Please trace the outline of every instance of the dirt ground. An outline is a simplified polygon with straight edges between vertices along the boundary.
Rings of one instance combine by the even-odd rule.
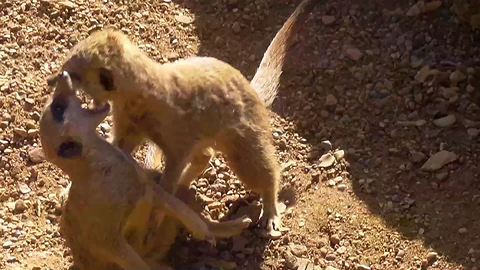
[[[480,257],[480,203],[479,158],[480,109],[478,105],[480,86],[479,34],[453,14],[451,1],[431,1],[428,9],[415,9],[415,1],[383,1],[333,0],[320,2],[298,38],[298,43],[291,51],[282,79],[280,95],[274,106],[273,134],[283,168],[281,200],[288,206],[283,220],[290,231],[277,240],[263,240],[252,227],[233,239],[221,241],[216,247],[181,236],[171,253],[170,260],[180,269],[377,269],[478,269]],[[69,183],[65,175],[38,155],[38,120],[47,95],[46,77],[56,71],[69,48],[94,30],[109,26],[121,29],[155,60],[165,62],[194,55],[213,56],[232,64],[251,79],[265,50],[275,33],[299,1],[287,0],[241,1],[235,0],[91,1],[16,0],[0,2],[0,261],[0,269],[67,269],[72,263],[58,231],[58,219],[61,214],[59,192]],[[211,162],[211,168],[194,184],[206,213],[215,218],[223,217],[230,203],[248,195],[219,156]],[[111,122],[100,125],[100,132],[109,135]],[[256,208],[244,206],[235,210],[248,212]]]

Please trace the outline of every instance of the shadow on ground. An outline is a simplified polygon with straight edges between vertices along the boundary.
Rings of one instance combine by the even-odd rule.
[[[307,24],[298,44],[292,51],[282,79],[282,85],[277,110],[281,116],[294,121],[300,134],[307,138],[313,149],[312,160],[317,159],[321,152],[317,146],[322,140],[329,139],[337,146],[346,150],[354,192],[369,208],[373,213],[384,218],[388,224],[408,238],[421,239],[449,261],[472,267],[477,263],[471,260],[480,252],[480,188],[478,162],[479,145],[468,137],[464,127],[457,123],[453,128],[441,129],[428,124],[422,127],[403,127],[396,124],[398,119],[430,119],[439,115],[452,112],[463,114],[466,106],[460,102],[443,106],[446,101],[425,93],[427,87],[412,81],[419,67],[411,67],[411,57],[422,59],[423,63],[451,72],[457,67],[475,67],[479,62],[474,42],[479,36],[462,25],[457,24],[447,7],[442,7],[432,15],[413,17],[402,16],[408,3],[396,4],[392,1],[372,1],[366,4],[361,1],[336,1],[328,4],[320,4]],[[259,7],[265,11],[264,16],[252,17],[242,1],[223,1],[228,3],[211,5],[204,1],[179,1],[195,15],[195,22],[201,43],[199,55],[217,57],[240,69],[245,74],[252,75],[272,37],[299,1],[268,0],[259,2]],[[415,150],[428,155],[438,151],[440,145],[460,156],[459,160],[434,174],[420,172],[421,163],[412,162],[411,151]],[[350,47],[358,48],[364,55],[359,61],[353,61],[346,56],[345,50]],[[331,25],[323,25],[320,16],[325,14],[335,15],[336,21]],[[339,103],[329,108],[324,106],[327,94],[334,95]],[[403,8],[402,14],[388,13],[383,9],[394,10],[398,7]],[[262,258],[253,256],[251,268]],[[238,18],[243,18],[239,30],[235,23]],[[474,115],[461,115],[477,120]]]

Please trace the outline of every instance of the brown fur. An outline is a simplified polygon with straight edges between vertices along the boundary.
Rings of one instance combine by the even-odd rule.
[[[280,176],[279,166],[275,158],[275,150],[272,142],[268,108],[277,93],[279,78],[287,49],[292,43],[292,35],[296,32],[311,8],[316,4],[319,0],[304,0],[297,8],[277,34],[267,51],[251,84],[237,69],[226,63],[212,57],[194,57],[162,65],[151,59],[139,49],[122,33],[114,30],[105,30],[94,33],[74,47],[62,68],[77,78],[74,82],[99,103],[113,101],[114,136],[113,143],[128,153],[132,152],[146,137],[154,142],[162,151],[165,157],[164,178],[167,192],[176,192],[179,183],[185,187],[204,170],[214,150],[222,152],[233,170],[241,181],[249,188],[259,193],[263,200],[263,218],[272,234],[279,235],[280,217],[277,208],[277,195]]]
[[[43,150],[47,159],[68,174],[72,182],[61,223],[61,230],[67,244],[71,248],[75,263],[82,269],[111,269],[117,267],[134,270],[161,269],[171,269],[160,262],[175,239],[179,219],[191,232],[195,238],[213,241],[213,236],[228,237],[237,234],[250,223],[250,219],[239,219],[224,223],[205,222],[200,216],[181,201],[165,192],[155,181],[159,176],[157,171],[143,169],[129,156],[99,137],[94,129],[107,116],[108,110],[94,111],[81,108],[81,102],[74,92],[68,75],[65,71],[58,82],[55,92],[43,112],[40,122],[40,136]],[[165,219],[158,219],[164,212],[168,215]]]

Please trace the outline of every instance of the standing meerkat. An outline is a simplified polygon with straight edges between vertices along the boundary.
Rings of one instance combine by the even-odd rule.
[[[126,270],[172,269],[161,264],[161,260],[175,240],[178,220],[190,230],[195,238],[214,241],[214,237],[228,237],[238,234],[250,224],[251,220],[243,218],[222,223],[214,222],[207,222],[183,202],[172,195],[165,192],[155,181],[158,176],[157,172],[141,168],[132,157],[101,138],[96,132],[97,125],[105,119],[109,111],[109,106],[93,110],[81,108],[81,101],[75,94],[68,73],[64,72],[57,81],[57,87],[42,114],[40,122],[40,136],[43,151],[47,159],[68,174],[72,183],[62,216],[61,227],[62,234],[71,250],[76,264],[81,270],[102,269],[110,269],[114,265]],[[158,219],[158,213],[166,212],[166,219]]]
[[[262,220],[271,236],[280,236],[281,219],[277,207],[277,198],[280,174],[272,139],[268,106],[272,104],[278,90],[279,82],[287,50],[293,42],[292,37],[298,30],[311,10],[320,0],[303,0],[278,32],[269,46],[252,81],[248,81],[239,70],[220,60],[209,57],[194,57],[165,64],[155,62],[129,40],[123,33],[113,30],[103,30],[94,33],[74,46],[61,69],[70,73],[75,86],[83,89],[99,105],[111,100],[113,107],[113,143],[129,154],[147,138],[159,147],[165,157],[164,181],[166,191],[175,193],[179,184],[186,186],[206,168],[214,150],[223,153],[230,167],[246,187],[260,194],[263,202]]]

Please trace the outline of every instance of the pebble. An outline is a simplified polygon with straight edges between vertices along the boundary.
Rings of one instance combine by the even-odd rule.
[[[330,94],[329,93],[326,97],[325,104],[325,106],[329,107],[333,107],[337,105],[338,101],[336,97],[334,95]]]
[[[339,247],[336,251],[338,252],[336,253],[343,254],[346,252],[346,247],[343,246]]]
[[[333,16],[327,15],[325,15],[321,17],[322,23],[325,25],[330,25],[334,23],[335,21],[335,17]]]
[[[439,170],[441,168],[447,164],[448,164],[455,161],[459,158],[458,157],[455,153],[444,150],[443,150],[434,154],[425,162],[421,168],[422,170],[426,171],[430,171],[430,172]]]
[[[355,48],[347,48],[345,51],[346,54],[351,60],[356,61],[360,60],[362,58],[363,54],[359,49]]]
[[[457,85],[460,82],[464,81],[467,77],[467,76],[458,70],[455,70],[457,71],[452,72],[449,77],[450,80],[453,85]]]
[[[431,265],[432,264],[436,261],[437,261],[438,257],[438,254],[435,252],[429,252],[426,257],[427,262]]]
[[[449,174],[448,172],[440,172],[435,175],[435,176],[437,180],[442,181],[446,180],[448,178]]]
[[[333,148],[332,144],[329,140],[325,140],[320,143],[320,147],[324,150],[329,151]]]
[[[325,258],[328,262],[329,261],[334,261],[336,259],[336,255],[332,253],[328,254],[325,256]]]
[[[468,232],[467,228],[461,227],[463,228],[461,228],[457,231],[461,234],[466,234]]]
[[[345,155],[345,151],[343,150],[338,150],[333,153],[333,154],[336,160],[339,161],[343,159]]]
[[[410,160],[414,163],[418,163],[424,161],[426,159],[426,155],[422,152],[416,151],[411,151],[410,154]]]
[[[290,250],[294,256],[300,257],[306,255],[308,250],[306,246],[305,245],[295,244],[293,244],[293,243],[289,245]]]
[[[234,22],[232,26],[232,29],[234,33],[239,33],[241,30],[241,26],[239,22]]]
[[[451,127],[456,121],[456,116],[453,114],[448,114],[450,115],[433,120],[434,125],[438,127],[444,127],[442,128]]]
[[[14,211],[14,213],[19,214],[19,213],[23,213],[26,209],[27,208],[25,202],[22,200],[20,199],[15,202]]]
[[[337,187],[338,190],[341,191],[345,191],[347,188],[348,187],[344,184],[339,184]]]
[[[32,149],[28,152],[29,160],[33,163],[40,163],[44,161],[45,160],[45,156],[41,148],[40,147]]]
[[[370,267],[366,265],[361,264],[357,266],[357,270],[371,270],[371,267]]]
[[[334,234],[332,235],[331,235],[329,240],[330,240],[331,245],[338,245],[340,242],[340,238],[338,234]]]
[[[319,160],[319,165],[321,168],[325,168],[329,167],[333,165],[336,159],[335,158],[331,153],[327,153],[327,154],[322,155]]]
[[[190,24],[194,22],[194,18],[192,17],[191,17],[184,15],[175,15],[175,20],[178,22],[185,24]]]
[[[27,137],[28,135],[27,130],[26,130],[23,128],[14,128],[14,133],[19,136],[22,137]]]
[[[467,131],[468,136],[472,138],[474,138],[478,137],[478,136],[480,133],[480,129],[476,128],[468,128]]]
[[[3,243],[2,247],[5,249],[9,249],[13,244],[13,242],[9,240],[7,240]]]

